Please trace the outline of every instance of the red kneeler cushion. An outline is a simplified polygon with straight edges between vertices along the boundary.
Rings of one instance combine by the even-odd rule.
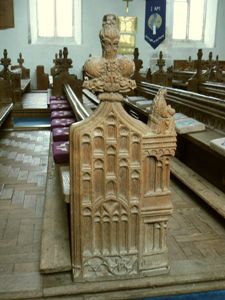
[[[69,141],[63,141],[59,142],[53,142],[52,146],[53,152],[53,158],[55,163],[61,164],[65,163],[69,163]]]
[[[69,127],[62,127],[60,128],[53,128],[52,130],[52,134],[53,140],[54,142],[67,141],[69,140]]]
[[[55,110],[56,111],[52,111],[51,114],[51,120],[56,118],[60,119],[58,118],[69,118],[73,117],[74,119],[74,114],[72,110],[59,111]]]
[[[61,118],[59,119],[52,119],[51,122],[51,129],[55,128],[64,127],[68,127],[76,121],[75,118]]]

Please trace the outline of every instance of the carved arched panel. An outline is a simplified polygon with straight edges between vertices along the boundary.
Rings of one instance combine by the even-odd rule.
[[[156,173],[156,158],[152,156],[146,156],[144,162],[144,171],[143,175],[144,183],[144,193],[146,194],[150,194],[155,191]]]
[[[82,159],[81,157],[83,165],[90,166],[91,166],[91,156],[92,152],[91,145],[91,139],[89,135],[87,134],[86,134],[82,136],[82,143],[81,145],[82,149],[81,154],[82,152]]]
[[[103,138],[104,132],[102,128],[96,128],[94,131],[94,138],[93,136],[94,144],[94,153],[104,153],[104,136]]]

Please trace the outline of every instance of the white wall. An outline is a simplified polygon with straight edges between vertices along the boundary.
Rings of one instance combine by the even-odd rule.
[[[69,56],[73,61],[73,68],[70,72],[77,74],[80,78],[83,64],[88,57],[90,53],[94,56],[101,56],[101,49],[98,36],[102,21],[103,14],[112,13],[119,15],[125,15],[125,2],[121,0],[82,0],[82,45],[78,46],[64,45],[34,45],[28,44],[28,0],[14,0],[15,28],[3,30],[0,30],[0,57],[2,57],[5,47],[8,51],[8,56],[12,59],[12,64],[16,64],[19,52],[22,52],[25,61],[24,66],[31,69],[32,86],[34,89],[36,85],[35,70],[37,65],[44,65],[46,73],[52,68],[54,56],[63,46],[67,46],[69,51]],[[136,45],[139,49],[140,57],[144,62],[144,66],[143,70],[146,70],[150,63],[156,59],[160,50],[162,50],[167,61],[167,66],[171,65],[173,59],[187,59],[190,54],[194,60],[197,52],[197,48],[172,48],[169,44],[167,38],[155,51],[144,39],[145,0],[133,0],[129,5],[129,15],[138,16],[138,28],[136,40]],[[213,49],[204,49],[203,52],[207,55],[210,50],[216,55],[218,54],[221,60],[225,60],[225,37],[224,33],[225,23],[225,0],[219,0],[216,41],[215,48]]]

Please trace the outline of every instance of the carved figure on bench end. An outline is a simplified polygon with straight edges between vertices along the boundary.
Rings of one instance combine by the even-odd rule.
[[[136,88],[136,84],[134,80],[130,79],[134,72],[134,63],[125,57],[117,58],[117,54],[120,35],[118,27],[117,16],[110,14],[103,17],[102,29],[100,31],[99,35],[102,47],[102,58],[92,57],[85,63],[84,67],[84,71],[90,79],[84,82],[83,87],[92,90],[96,92],[105,93],[107,94],[101,95],[100,100],[109,100],[109,93],[117,92],[118,93],[125,93]],[[122,101],[123,98],[118,94],[118,101]],[[113,96],[114,100],[115,100],[115,95]]]

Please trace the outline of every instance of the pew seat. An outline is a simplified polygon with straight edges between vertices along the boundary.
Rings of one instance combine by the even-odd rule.
[[[67,141],[60,141],[58,142],[53,142],[52,147],[54,160],[56,164],[65,164],[69,163],[69,142]]]
[[[206,128],[206,130],[201,132],[190,133],[177,136],[177,146],[176,156],[180,161],[184,163],[190,168],[206,179],[222,191],[225,192],[225,168],[224,170],[225,162],[225,156],[224,156],[213,149],[210,144],[211,141],[217,139],[224,137],[224,133],[219,132],[213,129]]]
[[[13,107],[13,104],[11,103],[9,104],[1,104],[0,107],[0,126],[2,126],[2,125],[11,111],[12,111]]]
[[[221,137],[223,138],[214,139],[210,141],[210,147],[220,154],[224,156],[225,156],[225,137]]]
[[[211,96],[220,98],[221,99],[225,100],[225,84],[223,83],[211,82],[207,81],[209,82],[205,82],[199,85],[199,92],[203,94]]]

